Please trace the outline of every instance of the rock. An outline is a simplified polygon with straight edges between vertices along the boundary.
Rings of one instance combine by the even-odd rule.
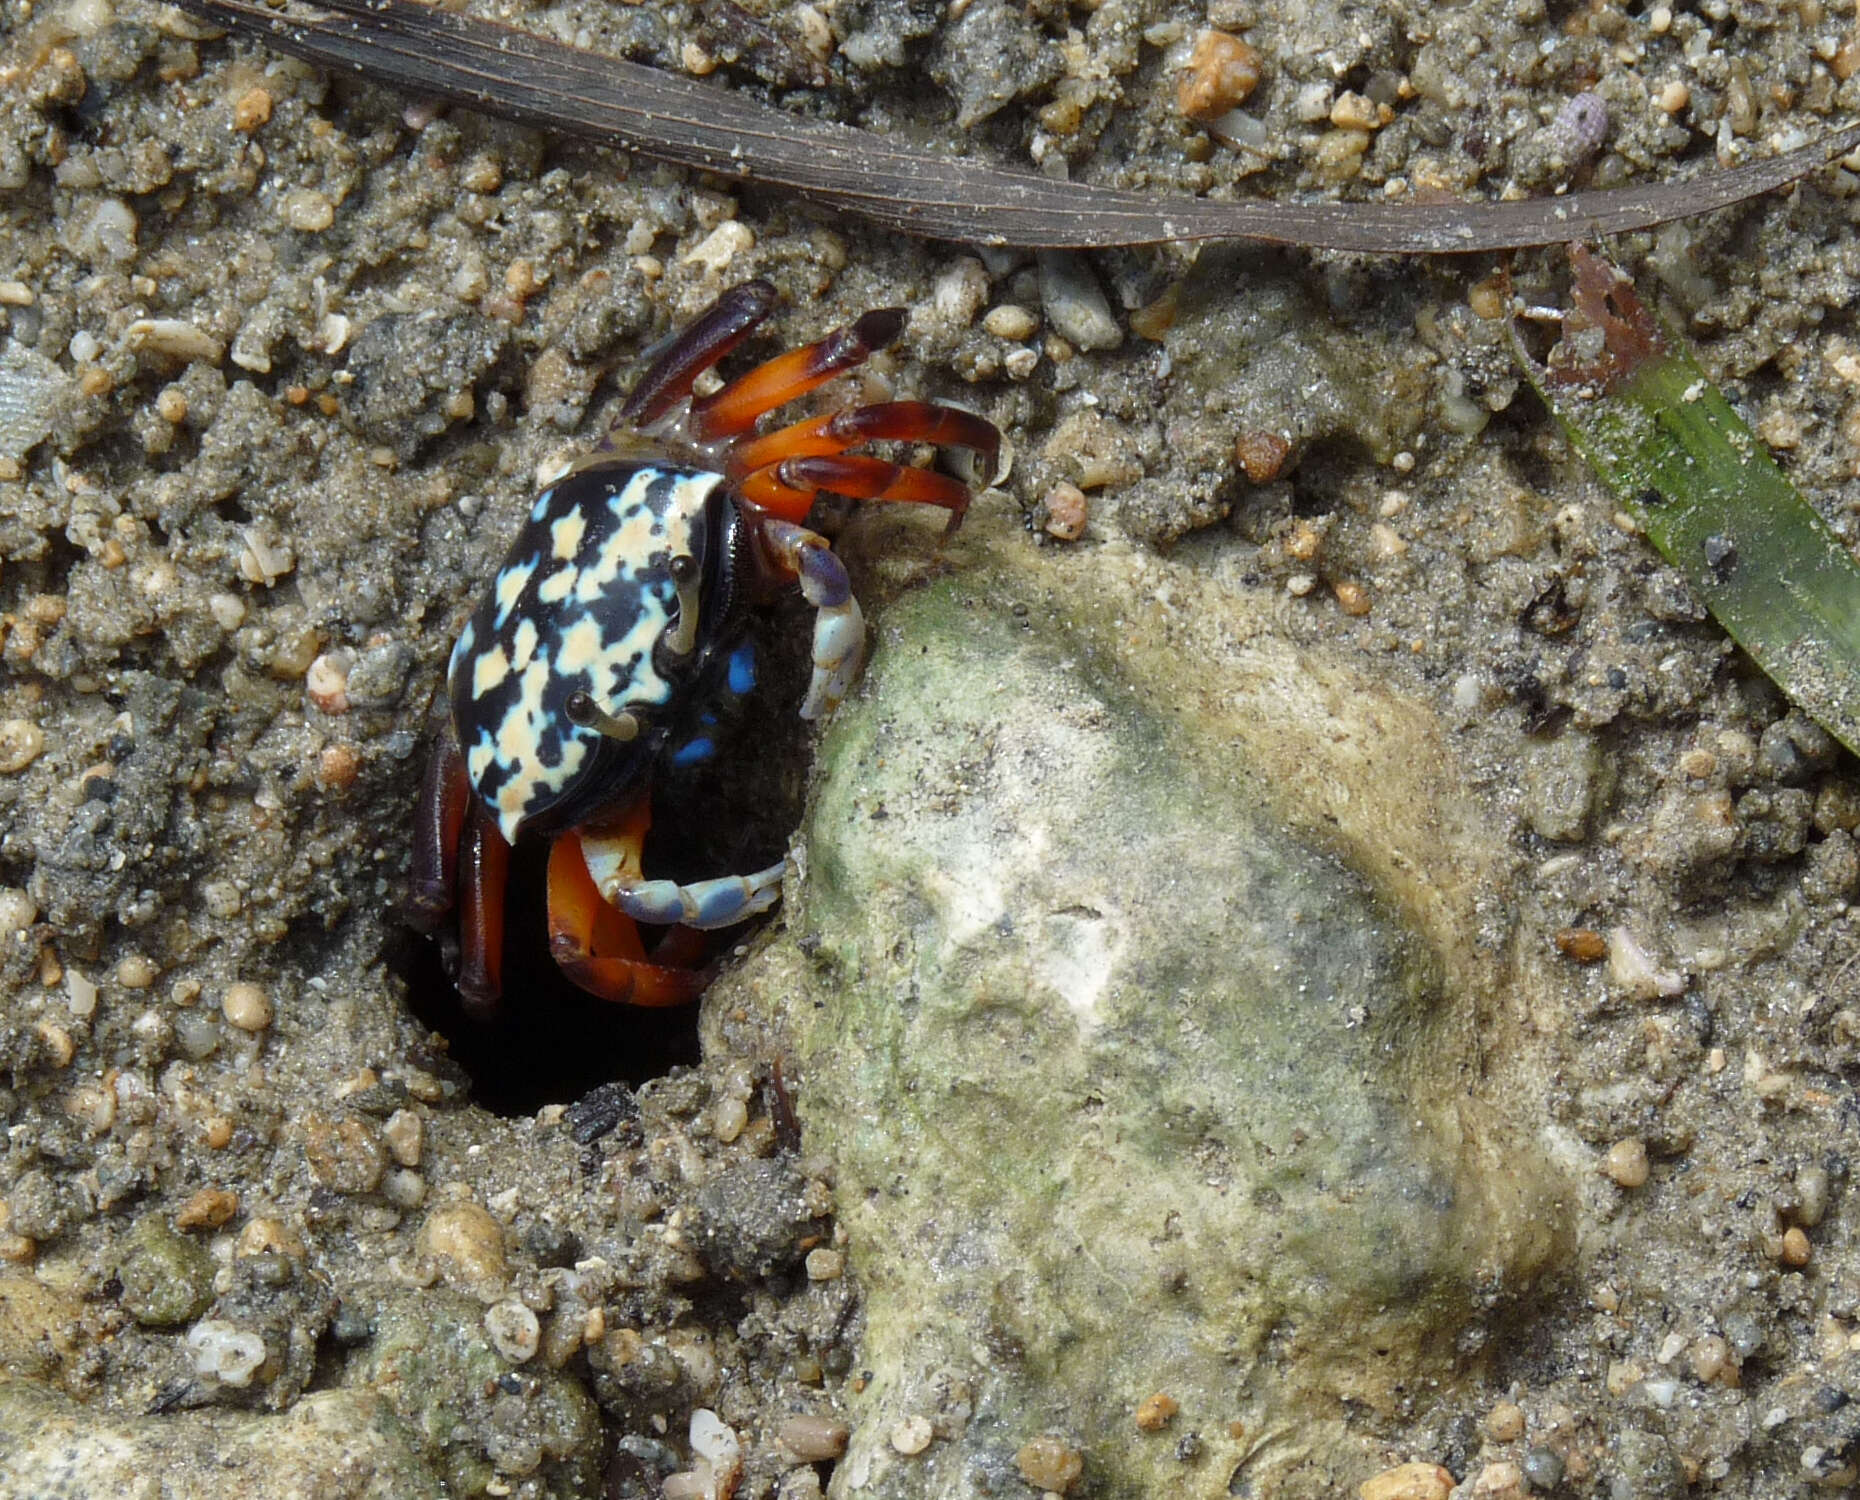
[[[168,1327],[188,1322],[202,1313],[212,1300],[215,1265],[209,1252],[171,1226],[165,1214],[153,1211],[136,1221],[116,1269],[123,1307],[143,1326]]]
[[[25,1273],[0,1274],[0,1371],[29,1375],[45,1375],[67,1360],[80,1345],[83,1304],[79,1298]]]
[[[0,1495],[111,1495],[134,1500],[214,1500],[236,1494],[244,1500],[442,1500],[447,1491],[424,1462],[385,1401],[366,1392],[334,1391],[309,1395],[285,1414],[189,1413],[153,1418],[119,1416],[95,1406],[81,1406],[29,1381],[0,1381]]]
[[[1454,1485],[1452,1474],[1440,1465],[1423,1462],[1411,1462],[1381,1471],[1362,1484],[1359,1491],[1360,1500],[1446,1500]]]
[[[1453,1336],[1476,1325],[1496,1286],[1518,1294],[1564,1252],[1561,1178],[1479,1098],[1469,1006],[1496,981],[1471,939],[1474,900],[1493,895],[1429,717],[1370,682],[1240,626],[1241,599],[1165,562],[1130,554],[1117,616],[1083,598],[1093,574],[1042,550],[1037,579],[1013,576],[1033,549],[965,532],[960,566],[889,605],[863,691],[841,709],[823,748],[789,945],[711,993],[709,1027],[760,993],[765,1025],[787,1026],[808,1147],[834,1160],[851,1265],[868,1297],[861,1367],[871,1372],[831,1494],[955,1496],[966,1472],[1051,1431],[1083,1436],[1082,1465],[1108,1491],[1222,1497],[1241,1466],[1250,1485],[1312,1450],[1348,1454],[1337,1399],[1389,1407],[1409,1381],[1454,1382]],[[974,1413],[932,1473],[885,1441],[900,1422],[935,1407],[935,1381],[952,1369],[975,1385]],[[1203,1461],[1185,1469],[1166,1446],[1127,1442],[1129,1413],[1164,1384],[1202,1440]],[[1163,596],[1195,620],[1193,637],[1164,609],[1130,602]],[[1177,711],[1194,699],[1207,730]]]
[[[580,1383],[567,1373],[526,1366],[520,1382],[505,1381],[511,1366],[486,1329],[486,1310],[472,1298],[439,1290],[385,1292],[368,1310],[373,1337],[349,1356],[341,1376],[344,1386],[374,1393],[390,1403],[401,1421],[424,1441],[428,1460],[463,1492],[480,1493],[475,1484],[496,1474],[537,1476],[541,1493],[569,1495],[597,1494],[601,1436],[597,1407]]]

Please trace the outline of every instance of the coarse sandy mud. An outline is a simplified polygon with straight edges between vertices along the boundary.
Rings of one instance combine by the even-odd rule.
[[[1770,1496],[1836,1491],[1860,1473],[1860,1272],[1846,1199],[1855,1155],[1857,768],[1743,661],[1585,475],[1509,363],[1489,261],[1412,263],[1230,249],[1053,257],[899,240],[779,196],[667,170],[323,75],[136,0],[0,3],[0,1394],[0,1494],[278,1495],[1316,1494]],[[411,808],[446,652],[539,480],[597,440],[648,345],[748,274],[784,295],[765,351],[891,304],[911,319],[860,389],[961,401],[1002,426],[1015,463],[946,549],[924,517],[853,517],[841,534],[874,629],[870,682],[812,745],[790,711],[801,611],[772,614],[770,688],[716,779],[661,814],[664,860],[755,869],[797,835],[787,906],[731,960],[702,1024],[564,1006],[531,962],[498,1029],[474,1033],[400,920]],[[1789,147],[1860,113],[1855,13],[1832,5],[1313,4],[717,4],[485,6],[484,14],[930,145],[1152,191],[1399,198],[1647,182]],[[1782,197],[1613,246],[1844,537],[1860,504],[1857,182],[1843,166]],[[1178,85],[1206,28],[1246,39],[1259,76],[1209,121],[1184,119]],[[1135,1226],[1112,1212],[1121,1174],[1178,1206]],[[1513,274],[1549,301],[1557,259],[1523,256]]]

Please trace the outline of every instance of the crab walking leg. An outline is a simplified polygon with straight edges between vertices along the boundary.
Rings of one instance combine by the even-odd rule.
[[[734,445],[727,456],[730,475],[739,478],[785,460],[841,454],[872,441],[889,440],[968,448],[981,457],[986,474],[992,476],[997,468],[1001,438],[998,429],[986,419],[961,409],[923,401],[899,401],[853,407],[804,420]]]
[[[407,917],[419,932],[433,933],[454,908],[460,843],[471,794],[465,766],[452,731],[447,728],[425,770],[416,811]]]
[[[689,393],[696,378],[730,352],[771,314],[777,297],[772,285],[759,279],[746,282],[722,294],[698,319],[674,336],[671,342],[640,378],[620,410],[619,426],[642,428],[654,423]]]
[[[645,1007],[664,1007],[686,1003],[700,994],[710,976],[700,969],[670,967],[648,960],[634,922],[603,900],[590,871],[582,837],[571,833],[559,836],[551,848],[547,881],[551,954],[564,974],[579,987],[602,1000]],[[643,839],[644,818],[637,831]]]
[[[785,861],[749,875],[719,877],[689,884],[644,878],[640,861],[650,817],[645,798],[641,798],[616,822],[598,831],[584,829],[578,837],[585,871],[603,902],[636,921],[709,930],[727,927],[767,910],[780,896],[780,884],[787,868]],[[550,891],[554,894],[553,855]]]
[[[821,490],[855,499],[930,504],[950,511],[948,530],[958,527],[972,499],[970,489],[960,481],[930,470],[903,466],[868,456],[846,454],[789,459],[747,475],[738,486],[743,498],[786,521],[803,519]]]
[[[820,535],[788,521],[773,517],[763,520],[757,528],[764,563],[773,570],[797,580],[804,599],[817,609],[812,651],[813,675],[799,714],[804,720],[817,720],[832,712],[844,697],[864,660],[864,619],[843,564]]]
[[[476,799],[472,799],[468,810],[459,865],[458,889],[460,956],[456,987],[467,1008],[482,1016],[492,1013],[501,994],[501,968],[510,845]]]
[[[904,308],[874,310],[812,344],[778,356],[744,374],[715,393],[692,402],[688,430],[697,441],[713,441],[748,433],[760,416],[811,391],[841,373],[865,362],[873,353],[891,343],[902,330],[906,315]]]

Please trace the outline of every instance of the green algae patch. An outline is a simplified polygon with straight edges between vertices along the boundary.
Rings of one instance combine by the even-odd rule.
[[[1568,1250],[1564,1183],[1529,1140],[1480,1098],[1469,979],[1485,980],[1447,918],[1467,874],[1443,855],[1402,883],[1382,876],[1410,823],[1446,838],[1461,814],[1423,805],[1328,822],[1321,808],[1371,800],[1375,778],[1345,787],[1339,767],[1364,746],[1358,725],[1249,694],[1282,680],[1281,644],[1236,648],[1225,670],[1182,658],[1161,618],[1091,609],[1061,563],[1029,590],[1008,542],[969,553],[962,568],[889,604],[863,693],[843,707],[823,745],[789,947],[772,949],[755,987],[785,1014],[809,1150],[830,1158],[868,1312],[859,1418],[834,1494],[956,1495],[1047,1432],[1078,1447],[1092,1494],[1225,1495],[1230,1483],[1301,1472],[1315,1494],[1364,1457],[1348,1409],[1392,1412],[1416,1380],[1452,1383],[1492,1306],[1522,1293]],[[1390,736],[1403,716],[1367,689],[1391,791],[1411,802],[1417,745]],[[1161,1391],[1200,1438],[1192,1462],[1135,1427],[1134,1412]],[[891,1436],[919,1416],[944,1437],[921,1455],[901,1452]],[[1218,714],[1185,713],[1211,685],[1243,699]],[[1300,774],[1277,778],[1267,757],[1302,744]],[[1311,662],[1307,690],[1339,682]],[[1241,738],[1228,713],[1259,721]]]
[[[139,1219],[131,1230],[115,1274],[121,1286],[121,1304],[141,1325],[155,1327],[172,1327],[187,1323],[202,1314],[212,1301],[215,1264],[209,1252],[172,1226],[164,1213],[152,1212]]]

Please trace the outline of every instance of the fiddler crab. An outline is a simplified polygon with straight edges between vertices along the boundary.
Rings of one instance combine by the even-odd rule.
[[[851,406],[755,435],[759,419],[862,363],[900,334],[904,310],[880,309],[694,398],[694,384],[770,316],[777,294],[760,279],[731,288],[671,342],[640,378],[599,450],[539,493],[503,565],[463,629],[449,660],[450,719],[424,776],[415,835],[410,905],[415,926],[456,939],[456,986],[468,1009],[489,1014],[500,995],[505,893],[512,844],[520,839],[548,837],[547,904],[551,954],[570,981],[601,999],[654,1007],[688,1002],[704,988],[702,932],[729,927],[768,909],[778,898],[786,864],[681,885],[642,872],[654,774],[705,758],[714,707],[753,686],[754,663],[744,644],[747,607],[795,584],[815,612],[811,681],[799,713],[809,721],[828,715],[846,694],[864,658],[864,623],[845,570],[826,539],[802,525],[819,493],[941,506],[958,526],[972,496],[960,480],[853,451],[880,439],[968,448],[992,475],[1001,437],[986,419],[942,404],[909,400]],[[637,924],[670,929],[649,952]]]

